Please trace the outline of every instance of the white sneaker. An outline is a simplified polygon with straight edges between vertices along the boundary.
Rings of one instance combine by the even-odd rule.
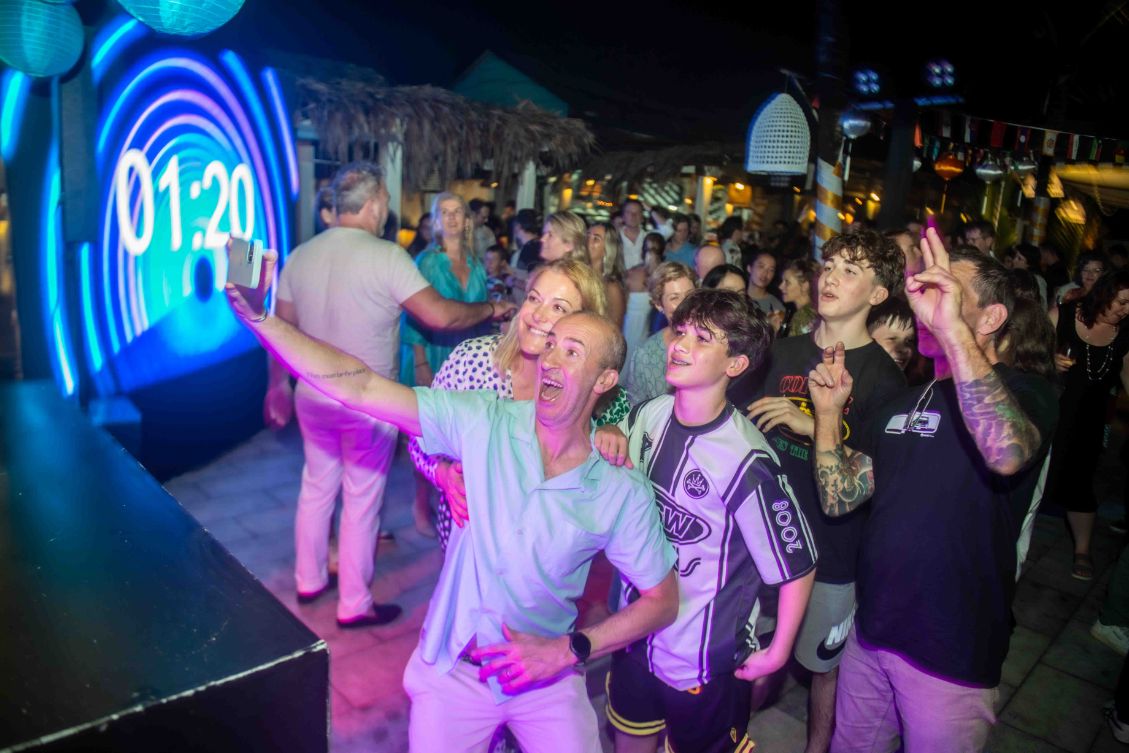
[[[1129,628],[1122,626],[1103,624],[1099,618],[1092,627],[1090,632],[1093,637],[1123,656],[1129,653]]]
[[[1118,742],[1125,743],[1129,743],[1129,725],[1121,721],[1117,715],[1114,702],[1112,701],[1103,706],[1103,713],[1114,737]]]

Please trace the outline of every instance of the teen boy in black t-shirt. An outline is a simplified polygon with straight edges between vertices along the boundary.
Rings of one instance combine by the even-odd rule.
[[[900,730],[906,751],[981,751],[995,718],[993,705],[1008,644],[1010,594],[1014,582],[1015,550],[1007,481],[1037,459],[1052,435],[1056,411],[1055,392],[1043,378],[1017,372],[999,363],[994,337],[1007,320],[1013,300],[1005,271],[993,260],[980,254],[946,253],[934,230],[921,242],[926,270],[909,278],[905,288],[917,319],[920,352],[933,358],[937,378],[924,387],[907,388],[882,407],[866,433],[864,454],[843,446],[840,415],[855,385],[840,344],[825,351],[822,362],[808,377],[815,414],[815,467],[824,510],[832,515],[846,514],[870,499],[857,573],[859,611],[841,663],[833,749],[842,753],[894,748]]]
[[[855,448],[861,429],[888,397],[906,384],[901,368],[868,332],[867,319],[873,307],[886,301],[903,284],[904,255],[894,241],[870,230],[834,236],[823,247],[824,262],[818,285],[817,305],[820,320],[811,334],[776,340],[771,351],[761,398],[750,406],[749,417],[757,422],[778,456],[799,504],[812,527],[820,557],[811,599],[795,646],[795,659],[813,674],[809,704],[807,753],[826,753],[833,729],[838,665],[855,610],[855,567],[865,510],[833,519],[822,512],[812,469],[811,451],[814,428],[807,385],[807,375],[821,360],[823,348],[845,342],[847,367],[854,376],[857,387],[842,412],[843,443]]]

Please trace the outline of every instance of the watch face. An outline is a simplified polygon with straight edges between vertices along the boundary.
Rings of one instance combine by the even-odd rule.
[[[583,633],[578,631],[570,634],[570,649],[580,662],[584,662],[589,658],[591,651],[591,644],[590,639]]]

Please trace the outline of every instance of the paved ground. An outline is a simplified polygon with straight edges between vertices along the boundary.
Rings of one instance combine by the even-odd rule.
[[[413,485],[408,457],[401,451],[394,465],[385,508],[385,527],[395,532],[396,543],[380,546],[373,593],[377,601],[401,603],[406,615],[392,625],[361,631],[339,631],[331,598],[301,608],[295,602],[293,580],[293,519],[302,459],[298,433],[291,427],[278,435],[265,431],[207,467],[168,481],[166,488],[269,589],[330,646],[334,753],[406,751],[408,701],[401,688],[401,673],[412,650],[441,562],[438,545],[414,532],[409,511]],[[1111,697],[1121,663],[1118,655],[1089,637],[1120,543],[1101,522],[1093,550],[1098,576],[1092,584],[1070,578],[1071,549],[1061,520],[1040,515],[1031,549],[1028,569],[1019,585],[1015,608],[1018,624],[1003,674],[999,720],[989,747],[993,753],[1114,753],[1128,750],[1113,739],[1102,719],[1101,706]],[[801,678],[790,677],[777,701],[754,717],[749,727],[760,751],[790,753],[804,750],[807,691]],[[602,717],[603,673],[599,667],[589,675],[590,694]],[[1103,465],[1098,486],[1108,495],[1120,480],[1118,468]]]

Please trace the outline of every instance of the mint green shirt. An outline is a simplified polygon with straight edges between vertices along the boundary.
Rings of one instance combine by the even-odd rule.
[[[462,461],[471,523],[452,532],[443,566],[421,631],[420,650],[422,659],[446,674],[473,638],[480,647],[503,641],[502,623],[523,632],[554,638],[572,631],[577,619],[576,600],[582,595],[592,559],[602,550],[627,582],[642,590],[655,587],[667,576],[677,557],[665,536],[649,480],[638,471],[614,467],[593,451],[581,465],[552,479],[545,479],[535,427],[534,402],[501,400],[489,391],[453,392],[416,388],[422,434],[420,441],[425,453],[446,455]],[[491,685],[498,703],[506,699],[492,677]]]

